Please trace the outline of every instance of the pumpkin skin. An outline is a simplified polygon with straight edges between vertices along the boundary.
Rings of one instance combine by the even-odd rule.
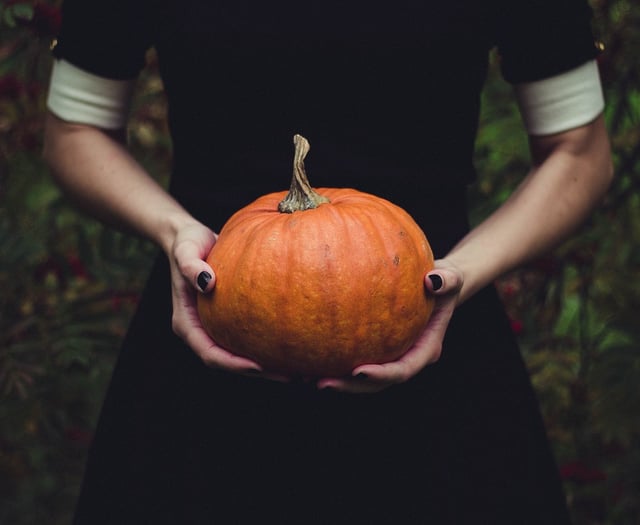
[[[352,189],[323,188],[316,191],[330,201],[308,210],[282,213],[277,208],[288,193],[278,192],[263,196],[234,214],[223,227],[207,261],[217,275],[213,293],[198,296],[198,310],[204,328],[215,342],[233,353],[253,359],[267,370],[290,376],[333,377],[348,375],[358,364],[391,362],[405,353],[421,334],[432,312],[433,300],[424,289],[424,277],[433,267],[433,255],[425,234],[407,212],[387,200]]]

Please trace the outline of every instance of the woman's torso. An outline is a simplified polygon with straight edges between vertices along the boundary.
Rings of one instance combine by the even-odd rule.
[[[352,187],[383,196],[409,210],[437,242],[443,213],[458,212],[442,236],[449,238],[459,237],[466,229],[464,190],[474,176],[472,157],[479,110],[480,93],[486,74],[488,52],[493,44],[491,9],[472,2],[420,2],[409,0],[387,5],[361,1],[343,2],[329,1],[300,5],[289,0],[278,0],[277,5],[245,0],[223,0],[219,2],[185,0],[176,9],[170,1],[157,14],[157,47],[161,71],[169,102],[174,151],[172,190],[198,218],[218,229],[230,213],[264,193],[288,189],[295,132],[308,137],[312,147],[306,162],[312,186]],[[450,248],[450,243],[442,243],[437,252]]]

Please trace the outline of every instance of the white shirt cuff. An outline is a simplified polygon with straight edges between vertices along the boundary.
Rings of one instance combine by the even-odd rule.
[[[567,72],[542,80],[514,85],[516,97],[527,132],[532,135],[544,135],[562,132],[589,123],[599,115],[604,109],[604,98],[596,60],[592,60]]]
[[[65,60],[54,60],[47,100],[47,107],[57,116],[66,121],[91,125],[106,129],[122,129],[126,124],[133,92],[135,80],[115,80],[98,76],[77,67]]]

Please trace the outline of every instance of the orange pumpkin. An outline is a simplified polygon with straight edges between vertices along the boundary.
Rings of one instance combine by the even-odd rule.
[[[403,355],[413,344],[424,328],[432,312],[433,300],[424,290],[424,275],[433,268],[433,255],[425,234],[404,210],[384,199],[352,189],[311,189],[305,173],[303,162],[310,145],[302,136],[295,135],[294,178],[290,191],[264,195],[234,214],[224,226],[207,260],[216,273],[216,283],[213,293],[198,296],[198,309],[203,325],[214,341],[236,354],[251,358],[269,370],[296,376],[330,377],[348,374],[359,364],[389,362]]]

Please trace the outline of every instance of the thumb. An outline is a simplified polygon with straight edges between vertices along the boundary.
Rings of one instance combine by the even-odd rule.
[[[205,293],[210,292],[213,288],[215,284],[215,274],[209,265],[203,264],[207,267],[203,269],[198,272],[195,281],[196,286],[201,292]]]
[[[429,272],[425,277],[425,287],[432,293],[438,295],[444,295],[459,292],[462,287],[463,281],[462,276],[460,272],[445,268],[437,268]]]
[[[198,290],[205,293],[209,292],[213,289],[215,282],[215,274],[212,268],[203,258],[201,252],[203,251],[199,244],[192,241],[181,242],[181,243],[175,247],[173,255],[177,264],[177,267],[184,278],[193,286]]]
[[[203,293],[211,292],[215,284],[215,273],[209,264],[198,258],[190,258],[180,264],[180,271],[186,280],[190,282],[197,290]]]

